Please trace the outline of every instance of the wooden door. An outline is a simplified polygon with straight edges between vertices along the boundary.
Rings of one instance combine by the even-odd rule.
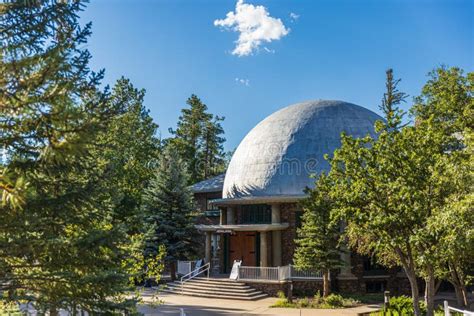
[[[230,236],[229,249],[230,266],[236,260],[242,260],[242,266],[256,266],[256,257],[255,244],[256,232],[238,232],[235,234]]]

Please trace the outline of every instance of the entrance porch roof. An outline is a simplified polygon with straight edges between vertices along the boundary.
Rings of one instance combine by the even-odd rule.
[[[211,204],[215,206],[230,206],[234,205],[255,204],[259,204],[264,203],[268,204],[283,203],[288,203],[297,202],[307,197],[307,195],[281,195],[277,196],[248,196],[235,198],[215,199],[211,201]]]
[[[253,224],[231,225],[195,225],[196,228],[201,231],[208,232],[227,233],[235,231],[257,231],[262,232],[283,230],[289,227],[289,223],[281,223],[277,224]]]

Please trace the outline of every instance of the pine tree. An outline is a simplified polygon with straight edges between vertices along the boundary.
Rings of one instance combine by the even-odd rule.
[[[100,158],[108,161],[110,170],[110,186],[114,187],[115,199],[115,216],[117,220],[125,221],[127,231],[132,234],[141,233],[143,220],[140,208],[143,190],[153,175],[153,163],[158,156],[160,148],[160,140],[155,136],[158,126],[154,122],[144,104],[145,90],[136,89],[129,79],[121,78],[116,82],[108,102],[114,107],[120,109],[120,113],[112,121],[108,126],[107,130],[100,135],[100,150],[97,154]]]
[[[188,177],[186,173],[186,166],[175,150],[171,146],[167,146],[160,156],[154,178],[151,179],[149,186],[145,191],[143,198],[143,212],[147,218],[147,222],[153,225],[147,244],[146,255],[155,255],[160,244],[165,246],[166,252],[165,260],[171,269],[171,276],[175,280],[176,260],[181,259],[185,259],[193,253],[196,233],[192,214],[194,207],[192,194],[188,186]]]
[[[226,140],[223,137],[224,131],[220,123],[225,119],[207,112],[208,108],[196,95],[193,95],[186,101],[190,108],[182,109],[182,114],[179,118],[176,131],[170,129],[170,131],[175,137],[168,141],[175,147],[182,158],[188,164],[189,180],[189,184],[194,183],[223,172],[225,169],[225,154],[223,151],[223,144]]]
[[[32,301],[38,311],[56,315],[61,307],[75,312],[76,308],[91,312],[110,313],[120,310],[130,310],[136,302],[121,295],[130,288],[130,268],[138,262],[129,254],[130,242],[121,224],[115,226],[112,196],[107,180],[110,174],[107,161],[97,159],[98,137],[107,127],[118,110],[107,99],[109,95],[98,90],[102,74],[91,72],[87,66],[91,55],[83,47],[91,32],[89,23],[82,29],[78,22],[78,14],[84,6],[80,1],[49,1],[35,2],[22,1],[1,4],[0,91],[2,144],[7,159],[2,163],[0,184],[2,199],[0,215],[0,291],[4,293],[0,299],[15,302],[22,300]]]
[[[323,296],[325,297],[330,294],[329,274],[331,269],[336,269],[341,266],[340,253],[338,249],[339,227],[331,222],[331,213],[335,207],[335,203],[331,197],[331,189],[333,185],[329,177],[323,173],[318,178],[313,189],[308,189],[309,197],[302,202],[303,208],[302,227],[298,229],[295,242],[297,246],[294,255],[294,262],[297,268],[304,269],[315,269],[323,272]]]

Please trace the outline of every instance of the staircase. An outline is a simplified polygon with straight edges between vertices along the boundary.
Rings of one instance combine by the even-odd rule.
[[[257,300],[267,296],[268,295],[251,287],[246,285],[245,283],[237,282],[229,279],[219,278],[210,278],[196,277],[185,282],[181,288],[181,281],[177,281],[166,284],[168,285],[161,291],[171,293],[199,297],[211,298],[247,300]]]

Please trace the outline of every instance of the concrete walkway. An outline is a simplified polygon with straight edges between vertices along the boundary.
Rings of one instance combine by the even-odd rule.
[[[146,315],[180,315],[181,309],[183,310],[186,316],[243,315],[264,315],[307,316],[311,315],[318,316],[334,316],[338,315],[345,316],[357,316],[358,314],[377,310],[379,306],[362,306],[353,308],[341,309],[302,309],[280,308],[272,308],[268,307],[276,302],[277,298],[267,298],[256,301],[246,301],[202,298],[163,293],[159,295],[159,299],[163,300],[164,304],[155,307],[144,305],[140,305],[140,311]],[[145,303],[151,301],[152,292],[144,292],[142,295]]]

